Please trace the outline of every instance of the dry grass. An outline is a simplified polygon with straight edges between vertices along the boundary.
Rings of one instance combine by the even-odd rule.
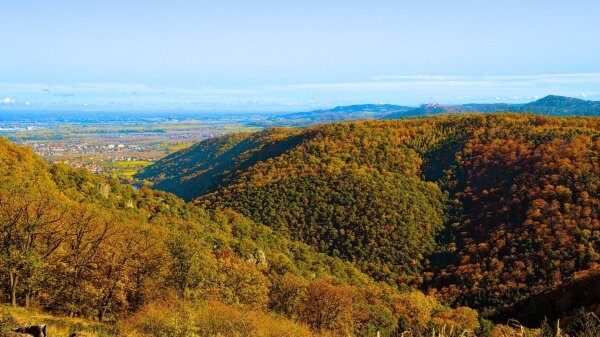
[[[103,337],[116,336],[117,334],[114,326],[78,318],[72,318],[56,316],[51,315],[34,310],[28,310],[24,308],[15,308],[4,305],[0,305],[0,335],[3,336],[5,332],[18,327],[32,325],[47,324],[48,336],[59,337],[67,337],[73,332],[77,332],[78,336],[91,337]]]
[[[600,319],[593,313],[580,312],[573,321],[566,326],[561,326],[560,320],[553,324],[544,321],[539,329],[529,329],[523,326],[517,321],[511,321],[506,325],[498,325],[494,327],[492,337],[600,337]]]
[[[310,337],[316,335],[306,326],[282,317],[260,311],[250,310],[245,310],[241,307],[231,306],[218,302],[207,302],[192,304],[176,301],[150,303],[140,311],[122,324],[122,336],[139,337],[145,336],[168,337],[193,337],[208,336],[231,337]]]

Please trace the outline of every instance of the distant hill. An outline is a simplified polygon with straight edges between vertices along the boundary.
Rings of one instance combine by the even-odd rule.
[[[600,116],[600,101],[593,101],[561,96],[550,95],[536,101],[523,105],[519,111],[524,112],[531,112],[537,114],[543,114],[557,116],[569,116],[573,115],[586,116]]]
[[[363,104],[361,105],[340,106],[330,109],[316,110],[305,112],[300,112],[279,116],[273,117],[261,122],[260,125],[265,126],[297,126],[319,124],[330,122],[369,119],[378,119],[393,113],[398,113],[414,109],[414,107],[386,104]]]
[[[561,96],[550,95],[533,102],[525,104],[505,104],[501,103],[491,104],[473,104],[455,105],[425,104],[417,108],[403,111],[397,111],[383,117],[382,119],[393,119],[429,115],[452,113],[485,112],[483,113],[498,112],[519,112],[550,115],[551,116],[600,116],[600,102]]]
[[[550,115],[555,116],[600,116],[600,102],[561,96],[550,95],[533,102],[520,104],[494,103],[485,104],[473,103],[458,105],[432,104],[424,104],[418,107],[387,104],[368,104],[341,106],[329,109],[324,109],[280,115],[258,120],[254,124],[258,126],[268,127],[273,126],[306,126],[341,121],[350,121],[372,119],[393,119],[451,113],[460,113],[481,112],[485,113],[498,112],[518,112]]]
[[[404,111],[399,111],[385,116],[381,119],[394,119],[410,117],[426,116],[439,114],[456,113],[483,112],[487,113],[492,112],[499,112],[520,111],[518,105],[500,104],[476,104],[454,105],[430,104],[424,104],[419,107]]]

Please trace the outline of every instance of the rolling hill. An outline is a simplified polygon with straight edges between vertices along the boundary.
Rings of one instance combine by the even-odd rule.
[[[387,104],[368,104],[341,106],[333,108],[291,113],[269,117],[252,122],[250,125],[265,127],[281,126],[290,127],[302,127],[333,122],[378,119],[393,119],[424,116],[440,114],[469,113],[515,112],[541,114],[555,116],[600,116],[600,102],[555,95],[550,95],[532,102],[520,104],[498,103],[476,103],[456,105],[438,104],[424,104],[418,107]]]
[[[349,261],[374,278],[392,284],[410,284],[436,293],[448,303],[473,306],[488,313],[561,284],[576,273],[597,269],[600,261],[600,118],[563,118],[509,113],[460,115],[427,118],[326,124],[302,129],[274,129],[205,141],[156,163],[138,176],[155,182],[156,187],[177,193],[199,205],[213,209],[232,208],[259,223],[264,223],[282,235],[304,242],[324,253]]]
[[[414,107],[386,104],[364,104],[360,105],[340,106],[330,109],[325,109],[302,112],[298,112],[269,118],[257,124],[259,126],[302,126],[332,122],[368,119],[378,119],[393,113],[399,113],[414,109]]]
[[[74,332],[86,336],[298,336],[371,335],[378,331],[387,336],[408,330],[437,331],[445,326],[472,332],[480,328],[478,312],[469,308],[450,308],[414,289],[393,287],[377,282],[356,268],[351,262],[327,255],[304,243],[293,240],[230,209],[211,210],[188,203],[172,194],[143,188],[137,190],[116,180],[109,180],[96,176],[84,169],[74,169],[63,164],[49,165],[27,148],[17,146],[0,137],[0,283],[0,335],[25,324],[48,324],[49,335],[67,336]],[[264,136],[258,140],[277,142],[277,138]],[[265,156],[276,156],[278,152],[264,152]]]

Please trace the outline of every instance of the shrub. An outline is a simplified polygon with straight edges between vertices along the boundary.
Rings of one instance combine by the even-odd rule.
[[[208,336],[231,337],[249,336],[254,337],[308,337],[313,336],[308,327],[299,324],[286,318],[269,314],[262,311],[254,311],[244,310],[242,306],[234,306],[225,304],[221,302],[204,302],[190,303],[174,299],[168,302],[162,301],[149,304],[144,307],[135,315],[129,318],[123,325],[122,335],[133,337],[150,336],[161,337]]]

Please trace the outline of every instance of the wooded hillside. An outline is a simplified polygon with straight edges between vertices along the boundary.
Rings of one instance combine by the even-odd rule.
[[[322,253],[305,244],[288,238],[229,209],[209,210],[186,203],[174,195],[143,188],[138,191],[127,185],[95,176],[85,169],[76,170],[64,165],[48,165],[26,148],[16,146],[0,138],[0,281],[3,286],[0,299],[10,304],[74,318],[94,319],[111,325],[97,325],[97,336],[201,336],[216,335],[291,336],[372,334],[379,330],[384,336],[410,328],[431,331],[447,325],[460,330],[476,331],[480,326],[477,311],[466,308],[450,309],[433,298],[416,291],[377,283],[348,262]],[[0,307],[0,333],[17,327],[16,317],[23,317],[21,312]],[[65,329],[49,324],[50,334]],[[51,322],[76,322],[49,318]]]
[[[288,237],[307,243],[322,252],[349,261],[376,279],[393,284],[411,284],[436,293],[448,303],[473,306],[489,312],[559,284],[579,273],[598,268],[600,245],[600,118],[563,118],[518,114],[474,114],[415,119],[328,124],[304,129],[273,129],[250,135],[241,135],[230,149],[220,147],[219,155],[212,157],[212,167],[219,167],[220,159],[234,165],[225,171],[189,169],[173,176],[167,189],[185,189],[186,197],[197,197],[194,203],[215,209],[232,208]],[[216,150],[209,146],[211,139],[181,153],[185,160]],[[198,174],[219,181],[211,187],[197,189],[191,178]],[[158,173],[166,162],[159,161],[151,170]],[[249,139],[263,139],[248,149]],[[179,162],[167,161],[174,168]]]

